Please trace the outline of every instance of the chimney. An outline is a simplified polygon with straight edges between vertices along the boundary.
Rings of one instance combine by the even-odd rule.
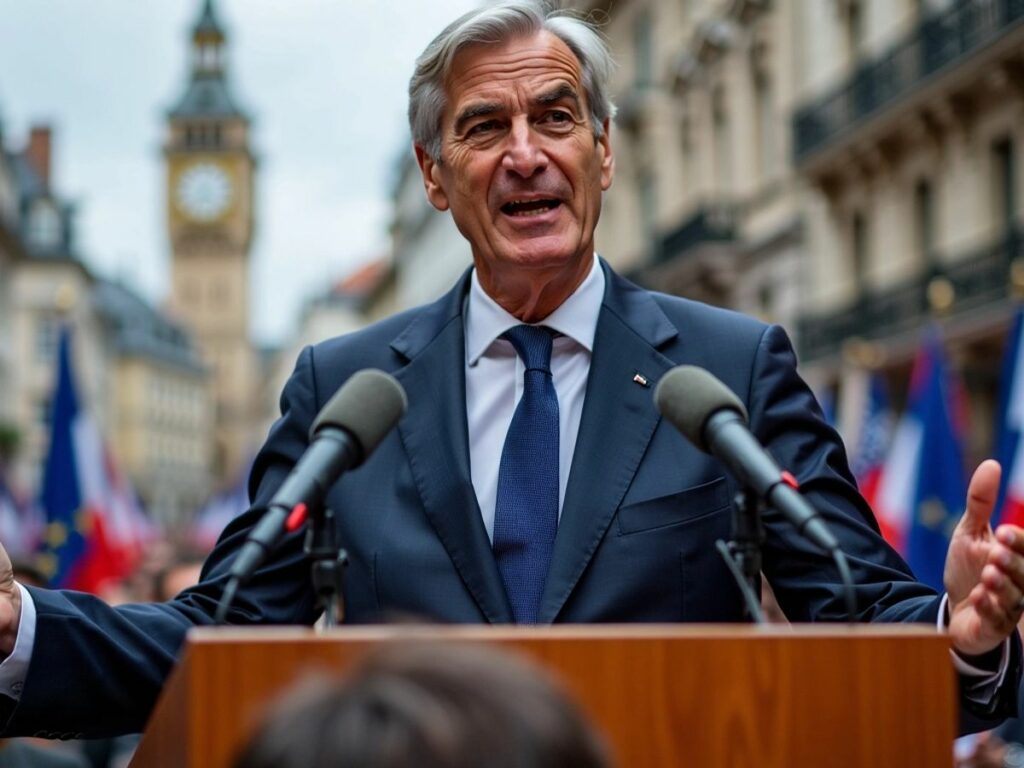
[[[47,125],[38,125],[31,128],[30,136],[27,151],[28,160],[42,181],[44,188],[48,190],[50,186],[51,160],[51,142],[52,128]]]

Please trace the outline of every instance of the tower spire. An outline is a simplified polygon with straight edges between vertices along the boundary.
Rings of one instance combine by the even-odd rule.
[[[224,34],[223,29],[216,14],[213,0],[203,0],[203,4],[200,13],[200,15],[193,28],[193,41],[198,42],[201,40],[215,40],[222,43],[224,39]]]
[[[227,35],[218,15],[214,0],[202,0],[197,18],[191,29],[190,42],[191,73],[184,95],[170,112],[173,117],[244,117],[244,113],[237,106],[229,88],[226,76],[227,60],[226,51]]]
[[[218,76],[222,74],[225,63],[224,59],[225,33],[217,18],[212,0],[203,0],[200,14],[192,30],[192,54],[193,76],[211,75]]]

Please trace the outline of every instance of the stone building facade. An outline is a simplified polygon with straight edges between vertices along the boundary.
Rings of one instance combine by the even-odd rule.
[[[898,401],[906,390],[910,361],[926,327],[937,321],[955,366],[967,383],[975,416],[969,451],[976,457],[991,450],[991,426],[1001,352],[1015,299],[1024,285],[1021,232],[1024,213],[1021,150],[1024,132],[1024,2],[1011,0],[632,0],[625,2],[578,2],[571,5],[600,21],[619,64],[613,91],[620,110],[613,133],[618,169],[598,229],[598,248],[613,264],[647,286],[738,309],[784,325],[796,343],[805,375],[822,391],[837,388],[852,370],[878,366],[888,375]]]

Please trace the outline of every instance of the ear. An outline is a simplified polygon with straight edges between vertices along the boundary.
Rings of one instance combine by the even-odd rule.
[[[448,196],[444,189],[439,165],[420,144],[414,144],[414,150],[417,162],[420,168],[428,201],[439,211],[448,210],[449,206]]]
[[[611,186],[614,174],[615,164],[610,135],[611,127],[611,120],[606,117],[602,124],[603,129],[601,137],[598,141],[598,148],[601,153],[601,185],[602,191],[608,190]]]

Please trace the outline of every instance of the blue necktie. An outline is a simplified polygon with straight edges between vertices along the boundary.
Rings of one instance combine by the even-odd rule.
[[[547,327],[520,325],[502,335],[512,343],[525,365],[524,390],[513,416],[504,445],[499,468],[493,537],[493,549],[517,623],[536,623],[542,594],[551,559],[558,522],[559,476],[559,408],[550,368],[553,332]]]

